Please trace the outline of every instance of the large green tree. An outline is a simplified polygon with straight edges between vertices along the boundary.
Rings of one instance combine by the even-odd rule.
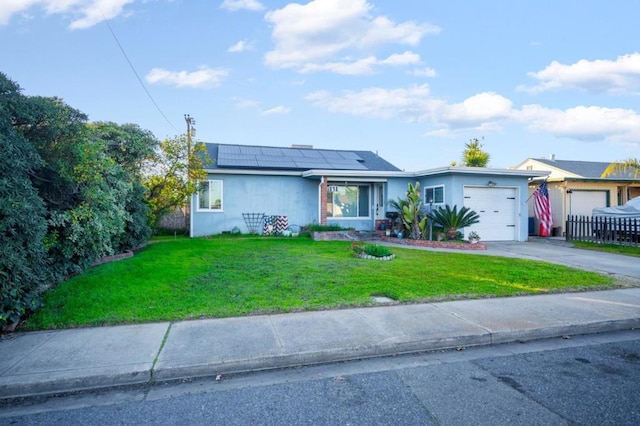
[[[198,183],[208,177],[204,167],[211,162],[207,154],[205,145],[201,143],[194,144],[192,148],[186,136],[179,136],[163,140],[160,145],[153,160],[148,163],[147,169],[148,173],[144,180],[144,184],[148,191],[147,198],[151,209],[149,217],[151,225],[155,227],[164,215],[178,208],[187,206],[190,198],[197,190]]]
[[[43,200],[39,196],[31,181],[32,174],[42,165],[42,161],[33,145],[21,134],[15,130],[14,124],[26,112],[28,100],[21,93],[18,85],[0,73],[0,330],[8,323],[15,324],[22,316],[38,307],[40,303],[38,288],[55,279],[51,271],[45,240],[47,231],[46,212]]]
[[[136,247],[144,243],[151,234],[148,218],[150,210],[146,198],[146,189],[143,184],[143,166],[154,159],[159,142],[150,131],[144,130],[134,124],[119,125],[111,122],[96,122],[88,125],[91,138],[95,141],[102,144],[105,152],[121,169],[121,178],[130,184],[126,197],[123,201],[127,215],[125,219],[125,229],[116,243],[119,252]]]
[[[140,245],[149,237],[147,193],[143,183],[143,165],[155,158],[158,142],[151,133],[131,124],[119,125],[112,123],[88,123],[87,116],[57,98],[24,96],[17,85],[0,72],[0,239],[0,327],[15,321],[37,305],[41,289],[55,283],[58,278],[79,272],[101,257]]]

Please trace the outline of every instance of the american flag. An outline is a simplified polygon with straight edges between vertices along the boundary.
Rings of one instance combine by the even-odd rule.
[[[552,221],[552,217],[549,199],[549,194],[546,181],[545,181],[536,189],[533,195],[534,197],[534,215],[540,222],[540,234],[543,236],[548,236],[551,229]]]

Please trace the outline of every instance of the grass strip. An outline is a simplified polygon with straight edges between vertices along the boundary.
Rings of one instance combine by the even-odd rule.
[[[393,249],[396,258],[390,262],[355,258],[350,250],[350,242],[317,242],[307,238],[286,239],[249,237],[248,238],[178,239],[162,241],[150,245],[132,258],[98,266],[59,285],[45,294],[45,306],[29,318],[25,325],[27,329],[45,329],[137,323],[327,309],[373,305],[372,296],[386,296],[403,303],[470,298],[496,297],[615,287],[612,278],[598,274],[547,263],[521,259],[398,248]]]

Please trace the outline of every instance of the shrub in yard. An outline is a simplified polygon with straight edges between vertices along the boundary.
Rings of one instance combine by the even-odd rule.
[[[376,245],[366,245],[364,249],[365,254],[376,257],[384,257],[392,255],[392,253],[387,247],[375,244]]]
[[[364,254],[375,257],[382,257],[391,256],[392,252],[386,247],[375,244],[366,244],[366,245],[361,242],[352,241],[351,248],[350,248],[356,257],[357,256]]]
[[[479,223],[479,216],[475,211],[471,210],[467,207],[463,207],[458,211],[457,205],[452,208],[448,205],[438,208],[430,213],[430,215],[434,222],[443,228],[447,234],[447,238],[451,240],[458,238],[458,229],[466,227],[474,224]]]

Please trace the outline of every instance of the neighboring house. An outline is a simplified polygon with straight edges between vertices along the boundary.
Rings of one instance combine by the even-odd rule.
[[[480,214],[480,223],[466,229],[465,233],[475,229],[485,241],[498,240],[526,241],[528,234],[528,221],[526,204],[528,180],[545,175],[541,171],[459,167],[446,167],[416,172],[404,172],[371,151],[313,149],[309,146],[294,146],[289,148],[216,144],[205,144],[213,164],[207,167],[208,180],[201,183],[199,191],[191,200],[190,236],[202,236],[231,231],[235,228],[249,232],[243,214],[260,214],[286,216],[290,225],[335,224],[363,231],[379,229],[380,224],[387,220],[388,200],[404,197],[409,183],[419,182],[425,209],[446,205],[468,206]]]
[[[610,162],[597,162],[558,160],[552,155],[550,159],[539,159],[529,158],[512,168],[518,170],[544,170],[549,172],[547,179],[550,203],[553,220],[553,226],[557,234],[564,235],[566,218],[570,215],[579,216],[591,216],[594,208],[622,205],[631,199],[640,195],[640,181],[633,178],[632,174],[601,177],[605,169],[609,166]],[[531,195],[545,177],[532,180],[528,188]],[[533,217],[533,198],[529,203],[529,216]]]

